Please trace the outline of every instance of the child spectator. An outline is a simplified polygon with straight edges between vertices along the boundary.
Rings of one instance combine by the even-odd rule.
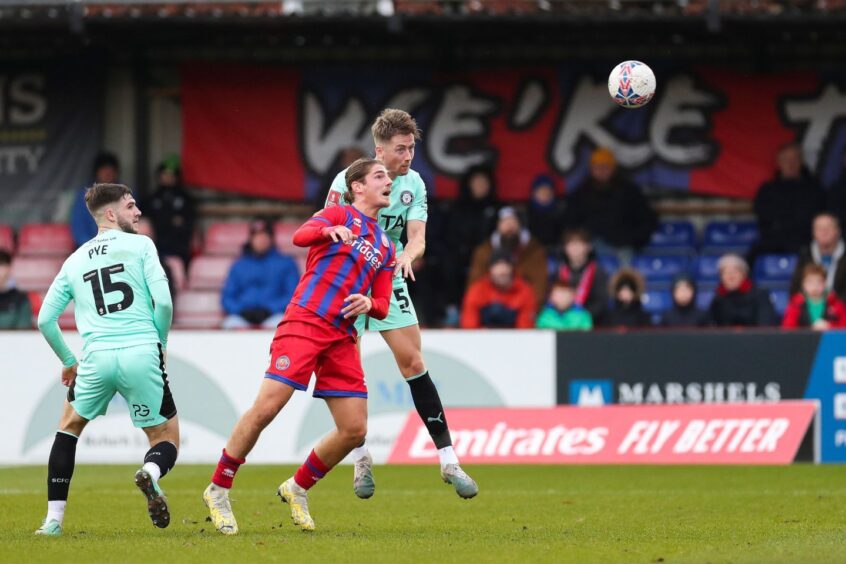
[[[709,308],[709,320],[712,325],[733,327],[740,326],[777,326],[778,318],[767,293],[756,289],[749,278],[749,268],[747,263],[739,256],[735,254],[725,254],[718,262],[718,267],[720,282],[715,295]]]
[[[495,254],[491,260],[487,275],[471,284],[464,298],[461,320],[461,327],[466,329],[477,328],[533,328],[536,309],[535,300],[531,287],[517,274],[509,254]]]
[[[789,328],[810,327],[816,330],[825,330],[836,327],[846,327],[846,304],[839,299],[835,293],[826,289],[826,271],[824,267],[818,264],[812,263],[805,266],[802,277],[802,291],[793,295],[786,309],[782,323],[782,327]]]
[[[593,322],[589,312],[588,312],[575,302],[576,290],[572,284],[564,281],[557,281],[552,286],[548,302],[539,315],[535,326],[540,329],[552,329],[560,331],[569,330],[590,330],[593,326]]]
[[[707,314],[696,306],[696,295],[697,289],[694,281],[689,275],[681,275],[674,280],[671,291],[673,304],[670,309],[664,312],[661,318],[661,327],[702,327],[708,324]]]
[[[641,299],[645,285],[642,276],[635,270],[628,268],[621,268],[612,278],[610,290],[614,298],[613,306],[609,311],[605,320],[604,326],[614,328],[627,327],[634,328],[651,326],[651,320],[649,314],[643,310]]]
[[[550,263],[550,274],[551,282],[560,281],[571,283],[575,289],[575,303],[589,312],[594,325],[601,325],[603,317],[608,309],[608,275],[596,259],[589,233],[582,229],[573,229],[565,231],[562,238],[563,242],[560,253]]]

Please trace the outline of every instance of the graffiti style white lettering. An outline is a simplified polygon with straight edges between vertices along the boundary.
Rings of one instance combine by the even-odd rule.
[[[471,167],[487,162],[493,157],[493,151],[488,148],[474,148],[467,150],[455,151],[452,146],[455,140],[475,139],[482,143],[487,132],[486,119],[497,111],[497,104],[490,99],[475,95],[467,86],[452,86],[444,91],[443,99],[432,122],[431,129],[426,138],[427,153],[435,167],[446,174],[458,175],[463,173]]]
[[[792,100],[783,102],[784,112],[789,124],[794,125],[804,125],[805,129],[801,139],[801,145],[805,162],[813,171],[817,171],[824,156],[823,152],[828,139],[838,121],[846,117],[846,92],[841,91],[835,84],[828,84],[823,88],[818,96],[812,99]]]

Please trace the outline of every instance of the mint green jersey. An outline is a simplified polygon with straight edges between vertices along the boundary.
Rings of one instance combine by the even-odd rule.
[[[39,317],[39,327],[43,330],[54,322],[72,299],[75,303],[75,317],[77,328],[84,341],[83,353],[153,343],[165,344],[170,323],[169,314],[165,320],[155,318],[153,295],[169,310],[171,306],[169,292],[165,295],[167,279],[153,242],[146,236],[127,233],[114,228],[101,232],[74,252],[65,262],[46,294]],[[69,360],[60,350],[64,350],[45,331],[45,336],[67,367]],[[149,289],[155,285],[155,293]]]
[[[378,218],[380,225],[395,244],[397,255],[401,253],[403,249],[400,238],[407,222],[412,220],[427,221],[428,215],[426,188],[422,179],[416,171],[410,169],[406,175],[396,177],[393,181],[391,189],[390,206],[379,211]],[[345,180],[346,168],[333,180],[325,205],[340,204],[345,204],[342,195],[347,192]]]

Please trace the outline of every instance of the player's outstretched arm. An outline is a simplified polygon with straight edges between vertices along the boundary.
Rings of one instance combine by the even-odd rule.
[[[328,239],[336,242],[341,241],[346,242],[355,238],[351,231],[340,223],[346,218],[346,213],[336,208],[329,208],[318,212],[302,225],[294,234],[292,241],[294,245],[301,247],[308,247]]]
[[[58,318],[65,309],[72,298],[64,276],[64,272],[60,272],[49,288],[40,310],[37,323],[39,330],[62,363],[65,370],[77,364],[76,357],[67,345],[58,324]]]

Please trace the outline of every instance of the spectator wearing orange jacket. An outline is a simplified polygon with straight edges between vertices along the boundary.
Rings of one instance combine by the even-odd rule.
[[[487,275],[471,284],[464,297],[460,327],[469,329],[476,328],[533,328],[536,309],[536,300],[531,286],[514,273],[514,266],[509,256],[501,254],[495,254],[490,263]]]
[[[837,297],[836,293],[826,290],[826,271],[824,267],[814,262],[805,266],[802,277],[802,291],[793,295],[785,311],[781,327],[790,328],[810,327],[816,330],[825,330],[837,327],[846,327],[846,304]]]

